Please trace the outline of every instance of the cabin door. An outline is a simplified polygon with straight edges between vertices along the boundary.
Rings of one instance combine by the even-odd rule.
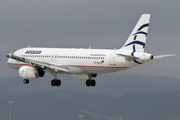
[[[57,59],[57,54],[52,54],[51,59],[52,61],[56,61]]]
[[[116,65],[115,59],[116,53],[112,53],[110,59],[110,65]]]

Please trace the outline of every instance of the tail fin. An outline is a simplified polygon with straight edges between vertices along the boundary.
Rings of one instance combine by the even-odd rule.
[[[150,14],[143,14],[136,25],[132,32],[127,40],[125,44],[121,49],[122,50],[126,50],[136,52],[134,51],[140,52],[144,52],[145,46],[147,35],[149,24],[150,18]]]

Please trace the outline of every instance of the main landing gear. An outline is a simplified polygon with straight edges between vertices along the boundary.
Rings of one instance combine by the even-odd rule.
[[[93,79],[91,78],[94,78],[98,75],[96,74],[91,74],[90,73],[89,78],[86,82],[86,86],[88,87],[92,86],[93,88],[96,84],[96,81]]]
[[[57,80],[57,72],[55,71],[51,71],[51,73],[54,77],[55,78],[51,81],[51,85],[54,87],[57,86],[58,88],[61,84],[61,82],[58,78]]]
[[[92,79],[88,79],[86,82],[86,86],[88,87],[92,86],[93,88],[96,84],[96,81]]]
[[[51,84],[54,88],[54,86],[58,86],[58,88],[61,84],[61,81],[58,79],[53,79],[51,82]]]

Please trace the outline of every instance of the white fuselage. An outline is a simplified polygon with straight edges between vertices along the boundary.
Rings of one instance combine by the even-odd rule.
[[[24,58],[32,59],[32,60],[41,62],[52,63],[57,66],[65,67],[69,69],[69,74],[103,74],[115,72],[127,69],[136,65],[139,65],[130,59],[126,59],[124,56],[118,55],[116,54],[117,50],[96,49],[77,49],[71,48],[73,49],[59,48],[24,48],[18,50],[14,52],[14,55]],[[8,65],[12,68],[19,70],[20,67],[25,65],[29,65],[29,64],[21,62],[17,61],[19,60],[14,60],[10,58],[8,61]],[[46,71],[48,72],[48,68]]]

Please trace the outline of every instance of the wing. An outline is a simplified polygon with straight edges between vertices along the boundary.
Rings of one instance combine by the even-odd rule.
[[[13,52],[11,52],[7,55],[6,56],[6,57],[17,60],[21,62],[28,63],[28,64],[37,68],[46,69],[48,68],[56,72],[58,72],[69,73],[69,69],[66,67],[62,67],[60,64],[47,62],[36,61],[31,59],[25,58],[20,57],[13,54]]]

